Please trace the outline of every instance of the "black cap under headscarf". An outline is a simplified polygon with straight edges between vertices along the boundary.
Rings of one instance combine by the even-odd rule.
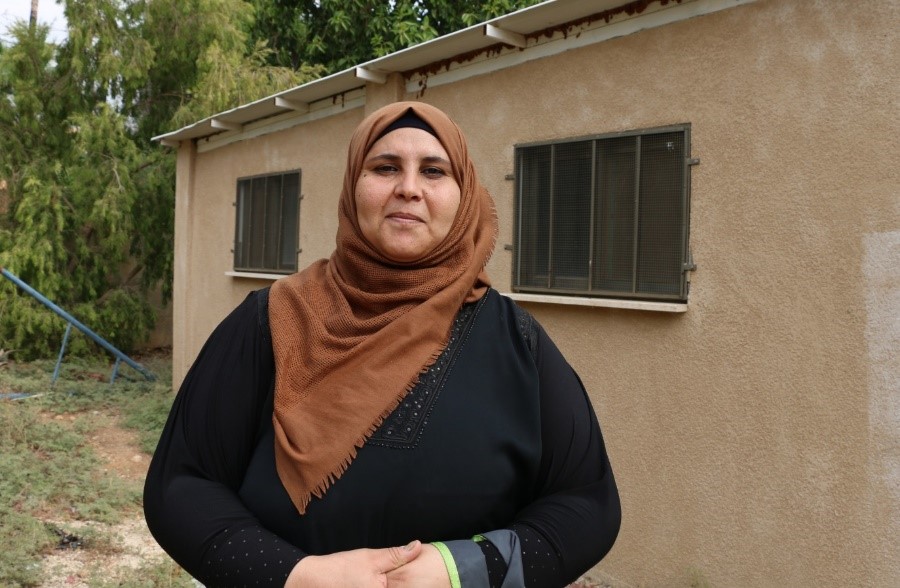
[[[436,132],[427,122],[422,119],[410,108],[399,118],[386,127],[377,137],[376,141],[393,131],[402,128],[416,128],[427,132],[437,138]]]

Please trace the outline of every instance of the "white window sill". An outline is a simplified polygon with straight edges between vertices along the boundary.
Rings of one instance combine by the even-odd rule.
[[[238,271],[226,271],[225,275],[230,277],[254,279],[269,280],[274,281],[290,274],[263,273]]]
[[[612,308],[677,313],[685,313],[689,306],[685,303],[680,303],[656,301],[643,301],[620,299],[577,297],[537,294],[514,293],[510,292],[503,294],[516,301],[534,303],[556,304],[565,305]]]
[[[534,303],[613,308],[675,313],[685,313],[689,306],[685,303],[641,301],[622,299],[595,298],[533,294],[507,292],[502,294],[517,301]],[[275,281],[285,276],[285,274],[278,274],[247,272],[226,271],[225,275],[238,278],[258,279]]]

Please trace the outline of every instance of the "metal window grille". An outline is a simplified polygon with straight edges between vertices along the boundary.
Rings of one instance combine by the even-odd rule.
[[[686,300],[685,260],[687,251],[689,192],[689,126],[683,126],[520,146],[516,148],[516,201],[513,285],[514,291],[618,298]]]
[[[275,273],[291,273],[297,270],[298,233],[299,228],[300,171],[238,179],[237,184],[236,215],[234,254],[234,269],[240,271],[257,271],[262,270]]]

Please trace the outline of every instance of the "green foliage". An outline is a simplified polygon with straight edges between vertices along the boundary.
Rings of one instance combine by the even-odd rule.
[[[19,513],[37,513],[52,509],[66,511],[81,519],[111,522],[117,520],[123,508],[138,506],[139,489],[126,487],[119,479],[109,476],[98,476],[99,462],[91,449],[85,444],[84,436],[57,422],[42,420],[35,407],[22,402],[12,406],[5,401],[0,404],[0,422],[6,432],[3,436],[3,452],[0,456],[0,493],[4,497],[3,504]]]
[[[307,80],[321,73],[321,68],[305,66],[296,70],[266,65],[269,50],[262,41],[249,41],[247,31],[253,24],[253,7],[242,0],[65,0],[65,10],[69,26],[67,39],[59,46],[47,42],[47,27],[15,23],[8,32],[15,41],[0,51],[0,264],[126,353],[145,340],[154,323],[147,294],[160,287],[166,300],[172,289],[175,155],[150,141],[154,135]],[[19,359],[51,357],[58,349],[66,323],[4,279],[0,283],[0,348],[15,348]],[[105,353],[77,332],[67,351],[74,356]]]
[[[146,394],[139,397],[134,397],[122,405],[124,424],[138,433],[140,446],[142,450],[149,454],[154,452],[172,404],[172,394]]]
[[[128,128],[126,118],[103,99],[116,85],[95,75],[101,70],[108,75],[123,64],[90,59],[90,52],[81,52],[78,60],[70,59],[71,46],[60,48],[46,42],[46,28],[15,25],[11,31],[17,42],[0,54],[0,90],[6,97],[0,105],[0,176],[7,188],[5,214],[0,214],[0,263],[49,298],[127,351],[146,336],[154,321],[144,295],[148,287],[158,284],[170,262],[132,257],[133,252],[141,253],[142,240],[136,233],[135,204],[145,190],[139,183],[148,168],[159,161],[159,154],[143,155]],[[5,347],[14,347],[21,359],[51,355],[59,345],[66,323],[4,279],[0,289],[0,339]],[[75,336],[70,353],[98,353],[96,348]],[[128,333],[103,333],[104,326],[129,323]],[[74,47],[83,41],[82,29],[71,27],[70,41]],[[148,264],[152,280],[130,282]],[[132,273],[123,271],[128,265],[141,269]],[[86,17],[83,25],[89,28],[94,22]],[[94,57],[104,44],[98,42]]]
[[[171,358],[159,356],[142,358],[142,363],[158,377],[151,383],[141,378],[129,380],[129,368],[123,368],[116,383],[109,385],[110,364],[94,360],[71,360],[64,363],[60,379],[54,388],[48,387],[54,364],[50,361],[26,363],[12,361],[0,369],[0,392],[14,391],[35,395],[22,400],[0,400],[0,570],[0,586],[37,586],[41,579],[41,558],[60,540],[56,530],[66,530],[70,520],[112,523],[139,512],[141,489],[139,483],[126,481],[105,470],[87,441],[118,414],[123,424],[138,431],[143,450],[150,453],[158,439],[173,398],[171,386]],[[147,561],[131,579],[112,581],[98,570],[90,582],[90,586],[190,586],[190,578],[171,562]],[[115,537],[80,527],[76,535],[83,539],[84,549],[103,553],[115,548]]]
[[[34,585],[40,570],[40,554],[54,542],[54,536],[39,521],[37,514],[52,511],[69,513],[77,518],[102,521],[115,521],[123,508],[135,508],[140,497],[139,489],[126,487],[120,480],[107,475],[99,475],[98,461],[91,450],[85,445],[83,437],[56,422],[42,419],[35,405],[0,401],[0,470],[0,565],[0,585]]]
[[[250,0],[256,8],[257,17],[251,38],[267,41],[272,50],[268,61],[275,65],[297,68],[304,64],[320,64],[330,74],[413,45],[537,3],[540,0],[398,0],[391,2],[376,0],[304,0],[296,3],[283,0]]]
[[[325,69],[320,66],[302,66],[297,70],[285,67],[267,65],[267,60],[271,52],[262,41],[257,41],[249,55],[242,55],[225,51],[216,43],[212,43],[198,59],[198,79],[192,93],[193,99],[186,103],[175,112],[172,121],[176,126],[187,125],[211,113],[220,112],[239,104],[248,102],[259,98],[257,88],[285,89],[319,77]],[[247,67],[247,62],[253,65]]]
[[[37,586],[42,569],[38,555],[52,546],[54,538],[49,529],[37,519],[0,505],[0,586]],[[0,485],[0,495],[3,495],[2,483]]]
[[[194,588],[198,586],[187,573],[171,560],[165,559],[161,561],[156,560],[144,563],[128,577],[123,579],[109,579],[106,570],[96,570],[88,581],[88,587],[93,588]]]
[[[131,0],[132,4],[142,6],[141,33],[154,50],[153,66],[147,68],[146,83],[126,88],[125,97],[126,111],[136,120],[141,135],[149,137],[238,105],[310,80],[321,73],[318,69],[298,66],[290,69],[265,66],[265,41],[250,41],[247,34],[254,21],[254,6],[242,0]]]

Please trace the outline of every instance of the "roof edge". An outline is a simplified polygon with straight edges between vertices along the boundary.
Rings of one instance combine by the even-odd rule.
[[[437,63],[451,61],[455,58],[505,46],[511,51],[529,51],[540,45],[544,36],[547,42],[556,40],[555,35],[568,38],[574,27],[595,25],[601,20],[608,26],[613,19],[632,18],[680,5],[695,5],[698,9],[687,12],[690,16],[751,3],[757,0],[548,0],[409,47],[216,114],[176,130],[151,138],[166,146],[177,147],[181,141],[207,138],[228,131],[240,133],[245,126],[292,111],[309,112],[311,105],[364,87],[368,83],[383,83],[389,74],[421,71]]]

